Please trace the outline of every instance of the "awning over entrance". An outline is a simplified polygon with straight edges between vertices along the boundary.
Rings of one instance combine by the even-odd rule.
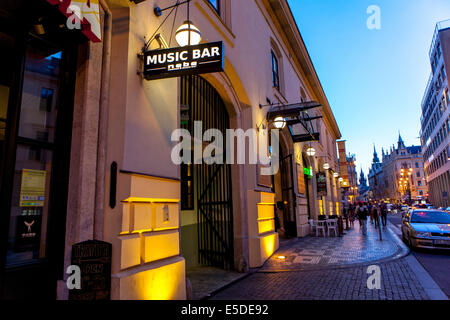
[[[278,117],[283,117],[286,121],[286,125],[288,126],[294,143],[300,142],[319,141],[320,137],[320,133],[316,132],[315,131],[312,120],[321,119],[322,116],[311,116],[308,114],[308,110],[314,109],[322,107],[320,103],[313,101],[305,102],[286,105],[271,106],[267,114],[267,120],[272,121]]]

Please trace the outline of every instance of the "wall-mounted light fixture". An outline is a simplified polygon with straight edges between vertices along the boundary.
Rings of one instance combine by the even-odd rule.
[[[313,148],[311,147],[307,149],[306,154],[311,157],[314,157],[316,154],[316,150]]]
[[[286,122],[285,118],[281,117],[276,117],[273,121],[273,126],[277,129],[284,129],[285,125],[286,127]]]

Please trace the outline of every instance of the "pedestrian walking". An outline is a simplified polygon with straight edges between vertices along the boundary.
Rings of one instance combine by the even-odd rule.
[[[363,235],[365,236],[367,233],[367,224],[368,208],[365,204],[361,203],[360,203],[357,208],[356,210],[358,219],[359,221],[361,230]]]
[[[374,219],[372,211],[373,207],[372,202],[369,202],[368,206],[367,207],[368,211],[370,215],[370,221],[372,225],[374,223]]]
[[[372,211],[371,216],[373,219],[375,227],[375,229],[377,229],[381,226],[379,224],[380,222],[379,217],[381,216],[381,212],[380,205],[379,203],[375,203],[373,207],[372,206]]]
[[[387,207],[385,203],[383,203],[381,209],[381,218],[383,227],[386,227],[387,225],[387,214],[388,212]]]

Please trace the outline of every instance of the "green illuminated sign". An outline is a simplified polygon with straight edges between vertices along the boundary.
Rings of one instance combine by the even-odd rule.
[[[312,168],[304,168],[303,170],[305,175],[311,176],[311,177],[313,176],[312,172]]]

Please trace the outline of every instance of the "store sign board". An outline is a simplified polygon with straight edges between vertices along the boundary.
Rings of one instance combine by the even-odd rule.
[[[79,267],[81,272],[81,289],[75,289],[69,291],[69,300],[110,300],[111,282],[111,269],[112,245],[106,242],[94,240],[90,240],[76,244],[72,246],[72,255],[71,264]]]
[[[46,0],[53,5],[59,5],[59,9],[68,19],[68,26],[71,24],[76,25],[76,21],[80,22],[81,31],[93,42],[101,42],[102,40],[99,0]]]
[[[151,80],[177,77],[187,75],[200,74],[218,72],[224,71],[224,47],[223,42],[215,42],[202,44],[195,46],[179,47],[166,49],[152,50],[144,53],[144,79]]]
[[[297,164],[297,172],[298,188],[298,192],[303,195],[306,193],[305,175],[302,166],[299,164]]]
[[[327,181],[326,174],[322,173],[319,173],[316,175],[317,179],[317,192],[318,196],[326,196],[327,194]]]
[[[42,217],[38,215],[32,215],[26,216],[22,215],[16,217],[16,233],[15,246],[14,248],[15,252],[31,251],[39,249],[41,234],[41,229]]]

